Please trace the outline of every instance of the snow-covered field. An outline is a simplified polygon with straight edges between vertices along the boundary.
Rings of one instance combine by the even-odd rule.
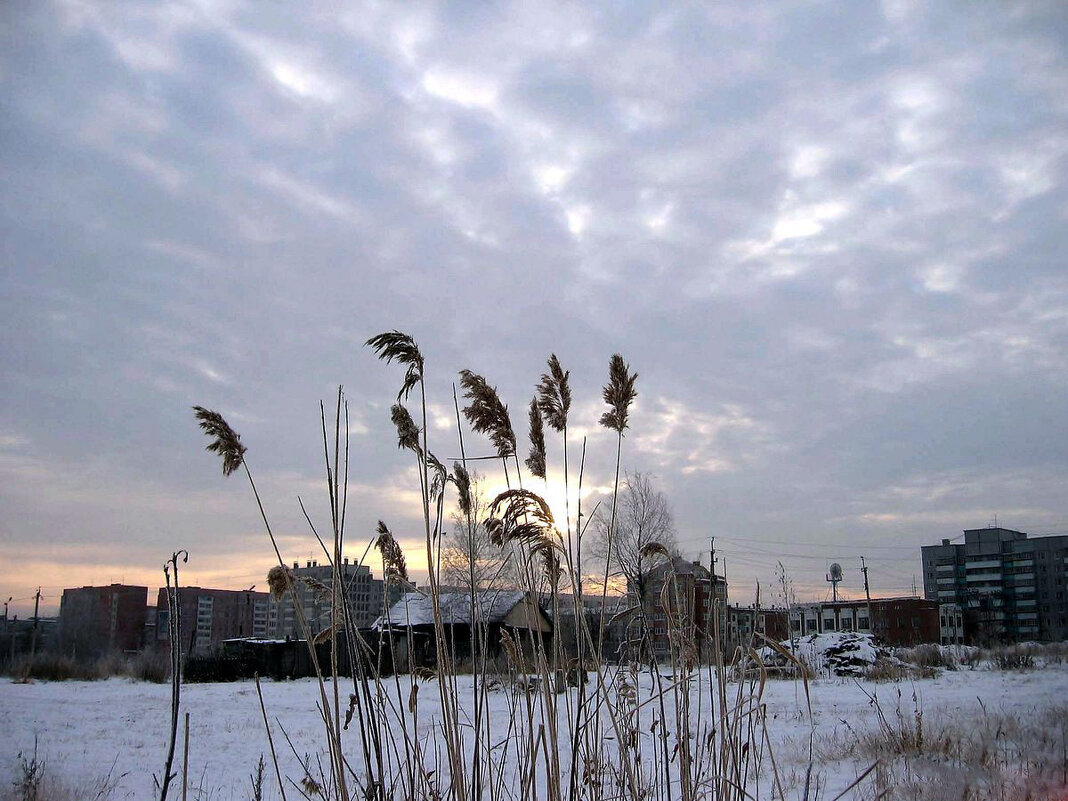
[[[824,678],[811,682],[812,720],[807,716],[802,684],[789,680],[770,681],[763,696],[768,706],[768,732],[789,797],[800,797],[811,733],[822,798],[831,800],[874,760],[857,740],[879,729],[878,710],[868,697],[875,694],[884,714],[893,722],[899,708],[907,721],[920,709],[929,739],[940,731],[967,734],[993,720],[1050,721],[1055,752],[1034,757],[1059,762],[1066,722],[1053,711],[1068,704],[1068,664],[1053,664],[1025,672],[998,672],[985,667],[942,672],[936,679],[875,683],[843,678]],[[17,774],[17,753],[33,751],[35,737],[49,773],[70,786],[87,786],[111,772],[117,783],[111,798],[152,798],[153,774],[161,771],[167,742],[169,687],[120,679],[104,681],[18,684],[0,679],[0,780],[7,789]],[[255,683],[186,685],[183,692],[183,711],[190,712],[190,797],[201,799],[243,799],[249,797],[249,778],[261,754],[268,754]],[[322,729],[316,707],[318,691],[312,680],[262,683],[268,715],[283,726],[298,754],[315,756],[323,751]],[[275,730],[283,773],[297,780],[302,776],[295,757]],[[420,693],[420,725],[430,732],[436,692]],[[509,692],[494,692],[495,712],[507,717]],[[470,677],[458,678],[461,697],[470,697]],[[401,678],[401,698],[408,698],[408,678]],[[358,747],[355,733],[347,733],[350,748]],[[272,780],[266,798],[279,797]],[[1060,764],[1043,766],[1059,774]],[[1010,743],[1003,761],[1011,764]],[[1058,797],[1045,790],[1038,797]]]

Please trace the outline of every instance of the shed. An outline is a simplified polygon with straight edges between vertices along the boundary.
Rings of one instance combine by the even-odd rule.
[[[529,648],[532,638],[547,645],[553,630],[552,622],[538,604],[534,594],[520,590],[477,590],[473,597],[469,591],[452,591],[438,593],[438,604],[453,660],[458,664],[472,657],[472,643],[475,653],[482,653],[483,646],[488,657],[500,656],[502,631],[509,631],[516,643]],[[373,629],[391,634],[393,640],[398,642],[410,632],[414,637],[412,651],[412,667],[433,667],[437,656],[433,602],[430,594],[417,590],[406,593],[374,622]]]

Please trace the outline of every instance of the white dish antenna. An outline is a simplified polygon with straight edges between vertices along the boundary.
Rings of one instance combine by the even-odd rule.
[[[833,599],[836,603],[838,599],[837,592],[838,584],[842,581],[843,575],[842,567],[839,563],[835,562],[830,565],[828,574],[826,578],[827,581],[832,584]]]

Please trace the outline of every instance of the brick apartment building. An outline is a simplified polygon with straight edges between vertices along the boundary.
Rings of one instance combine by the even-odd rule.
[[[90,659],[112,652],[136,651],[142,649],[148,594],[148,587],[117,584],[64,589],[62,596],[59,617],[59,649],[66,655],[81,659]]]
[[[967,641],[976,643],[1068,640],[1068,536],[1060,535],[1029,538],[1026,533],[1001,527],[964,530],[964,544],[956,544],[945,538],[941,544],[921,547],[924,593],[926,599],[957,604],[963,608]]]
[[[713,614],[719,613],[718,627],[722,637],[727,629],[726,616],[727,582],[723,576],[714,575],[698,561],[690,561],[677,555],[653,568],[645,574],[641,590],[634,593],[639,596],[648,628],[648,637],[653,659],[666,660],[671,652],[669,637],[669,616],[679,619],[683,631],[688,631],[703,655],[706,651],[705,644],[713,629]],[[663,604],[665,584],[669,584],[667,609]]]
[[[772,640],[779,641],[786,640],[789,636],[787,610],[778,608],[757,608],[753,606],[727,605],[726,612],[725,645],[728,653],[738,646],[744,646],[754,642],[758,647],[764,643],[758,635],[763,635]]]
[[[240,591],[192,587],[179,588],[179,605],[181,616],[180,642],[182,654],[205,654],[219,650],[224,640],[249,637],[264,638],[268,636],[268,593],[248,590]],[[170,647],[170,610],[166,588],[159,588],[154,633],[156,647],[166,649]]]
[[[960,624],[960,610],[954,605],[943,605],[935,601],[911,597],[873,599],[869,602],[865,599],[803,604],[792,607],[790,611],[791,635],[796,636],[829,632],[851,632],[872,633],[883,643],[896,646],[910,646],[925,643],[940,643],[946,638],[963,639]]]

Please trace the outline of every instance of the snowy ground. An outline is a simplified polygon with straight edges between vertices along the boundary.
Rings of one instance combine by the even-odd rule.
[[[831,799],[871,762],[871,757],[852,748],[858,736],[878,728],[877,713],[865,692],[876,694],[887,716],[899,707],[908,719],[920,708],[929,733],[941,729],[966,731],[988,716],[1004,713],[1026,720],[1068,703],[1068,664],[1055,664],[1027,672],[999,672],[988,669],[945,671],[938,678],[908,682],[876,684],[841,678],[815,680],[811,685],[813,720],[808,722],[802,685],[788,680],[769,681],[766,691],[769,735],[786,782],[794,785],[789,797],[797,797],[807,761],[810,725],[815,725],[816,760],[825,799]],[[17,753],[32,751],[35,737],[49,772],[71,786],[85,786],[112,771],[118,782],[111,798],[152,798],[153,774],[160,772],[165,758],[169,687],[121,679],[93,682],[15,684],[5,678],[0,681],[0,782],[8,789],[17,772]],[[183,691],[183,711],[190,712],[190,798],[223,800],[248,798],[249,776],[267,746],[254,682],[189,685]],[[280,721],[300,755],[321,753],[324,742],[316,708],[317,690],[312,680],[262,683],[264,696],[271,722]],[[280,751],[283,773],[300,779],[297,761],[282,741]],[[420,693],[421,714],[429,727],[435,692]],[[507,716],[507,694],[499,691],[493,704]],[[470,694],[470,677],[459,677],[461,697]],[[407,698],[407,681],[402,678],[401,696]],[[350,731],[348,743],[355,749],[357,740]],[[279,797],[273,786],[266,798]]]

